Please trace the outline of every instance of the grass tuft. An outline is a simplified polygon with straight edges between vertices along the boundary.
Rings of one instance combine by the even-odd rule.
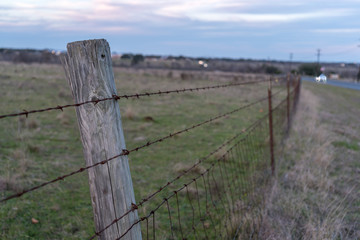
[[[358,143],[354,142],[349,142],[351,143],[344,141],[336,141],[332,142],[332,145],[336,147],[341,147],[351,150],[355,151],[359,151],[360,149],[360,145],[359,147]]]

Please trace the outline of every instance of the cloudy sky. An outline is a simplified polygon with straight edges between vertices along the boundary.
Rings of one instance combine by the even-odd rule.
[[[103,38],[108,39],[112,51],[167,55],[179,55],[205,57],[219,57],[288,60],[291,52],[295,61],[316,61],[316,50],[321,48],[321,61],[335,61],[360,62],[360,0],[203,0],[40,0],[0,0],[0,47],[49,49],[65,50],[68,42],[88,39]]]

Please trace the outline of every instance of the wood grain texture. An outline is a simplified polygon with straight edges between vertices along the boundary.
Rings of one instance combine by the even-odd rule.
[[[117,94],[114,79],[109,45],[105,39],[74,42],[67,45],[68,54],[63,60],[65,70],[75,102],[76,103],[91,100],[110,97],[114,94]],[[100,231],[108,225],[116,218],[120,216],[131,208],[131,203],[136,203],[135,200],[131,176],[127,156],[122,156],[107,163],[88,170],[91,199],[93,208],[96,231]],[[100,102],[97,104],[86,104],[76,108],[79,128],[83,145],[83,149],[86,165],[91,165],[119,154],[126,148],[121,121],[120,110],[116,100]],[[137,212],[134,211],[117,223],[113,225],[102,234],[98,239],[115,239],[128,229],[138,218]],[[122,239],[141,239],[140,225],[138,224]]]

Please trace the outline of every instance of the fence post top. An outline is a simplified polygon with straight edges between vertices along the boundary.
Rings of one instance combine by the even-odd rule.
[[[107,40],[105,39],[90,39],[88,40],[76,41],[68,43],[67,46],[68,47],[72,45],[87,44],[100,43],[104,43],[108,44]]]

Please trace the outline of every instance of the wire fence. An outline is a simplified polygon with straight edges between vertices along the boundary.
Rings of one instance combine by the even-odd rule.
[[[232,137],[187,168],[183,170],[175,177],[161,185],[158,189],[136,203],[131,204],[124,213],[109,222],[106,227],[95,232],[89,239],[100,237],[112,226],[119,223],[128,215],[135,211],[139,213],[139,219],[132,223],[122,223],[121,233],[114,239],[125,239],[131,230],[136,226],[140,225],[143,239],[234,239],[239,235],[250,230],[249,216],[255,215],[264,203],[264,192],[270,182],[274,166],[270,163],[271,154],[281,154],[281,142],[287,134],[291,123],[291,117],[296,108],[300,90],[300,83],[299,78],[287,76],[277,79],[279,90],[263,97],[229,111],[204,120],[182,129],[130,149],[124,149],[117,155],[101,160],[94,164],[77,169],[45,182],[1,198],[0,203],[4,204],[9,201],[17,199],[29,193],[63,180],[69,177],[112,161],[119,161],[118,157],[131,154],[154,145],[174,138],[179,135],[251,107],[266,101],[273,101],[274,107],[270,104],[269,110],[261,118],[251,121],[246,129],[237,130]],[[63,105],[0,115],[0,119],[23,116],[57,110],[63,111],[64,108],[77,107],[87,104],[97,104],[104,101],[127,99],[137,99],[145,97],[204,91],[213,89],[237,87],[267,82],[272,83],[272,79],[218,85],[121,95],[114,95],[110,98],[96,99],[80,103]],[[287,90],[286,98],[278,97]],[[289,86],[290,77],[294,85]]]
[[[191,180],[184,182],[182,187],[173,190],[158,203],[154,208],[147,210],[145,214],[139,216],[139,220],[130,225],[117,239],[123,239],[135,225],[141,224],[144,239],[234,239],[240,234],[250,230],[249,221],[253,215],[258,213],[265,201],[265,190],[270,183],[272,174],[269,154],[271,146],[269,133],[270,129],[268,113],[244,130],[237,134],[196,164],[169,182],[152,195],[142,201],[122,216],[112,221],[107,227],[93,235],[91,239],[101,235],[109,227],[119,221],[131,211],[137,210],[155,194],[159,193],[174,181],[179,180],[184,174],[188,174],[197,164],[207,159],[221,149],[226,148],[225,152],[220,156],[209,161],[209,167],[195,175]],[[274,117],[273,128],[275,134],[276,142],[280,143],[287,132],[287,98],[285,98],[272,109],[271,113]],[[294,112],[299,92],[299,84],[290,93],[289,97],[293,100],[290,109]],[[277,153],[281,154],[281,145],[277,147]],[[270,96],[275,97],[279,92]]]

